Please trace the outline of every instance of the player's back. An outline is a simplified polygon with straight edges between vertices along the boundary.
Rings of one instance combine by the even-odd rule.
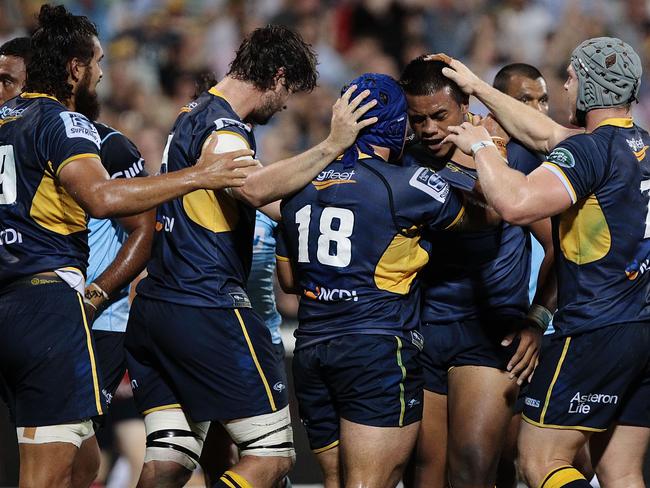
[[[198,190],[158,206],[152,258],[148,266],[149,275],[138,285],[138,293],[151,298],[198,307],[251,307],[245,289],[251,264],[253,235],[255,222],[255,210],[232,197],[225,191]],[[161,171],[165,172],[179,170],[194,164],[200,156],[204,142],[215,130],[218,137],[238,137],[255,151],[255,142],[251,129],[242,122],[229,104],[217,90],[213,88],[183,108],[170,134]]]
[[[74,268],[80,274],[85,272],[88,250],[85,212],[64,189],[58,180],[59,173],[66,164],[80,158],[98,157],[99,141],[96,130],[83,115],[69,111],[55,99],[44,94],[24,93],[0,107],[0,286],[23,276],[65,268]]]
[[[411,341],[411,331],[417,329],[419,317],[417,273],[429,260],[428,249],[421,244],[421,234],[425,228],[450,228],[464,212],[461,201],[435,172],[425,168],[405,168],[388,164],[381,160],[362,155],[353,166],[348,167],[340,160],[334,161],[308,186],[283,202],[282,211],[288,250],[296,270],[296,282],[304,292],[299,311],[299,328],[296,334],[298,348],[337,336],[354,333],[405,336]]]
[[[572,334],[620,323],[650,320],[650,275],[647,271],[647,259],[638,272],[626,273],[629,263],[635,259],[650,237],[650,211],[648,207],[648,193],[650,189],[650,160],[645,156],[650,143],[649,133],[632,123],[631,119],[608,119],[591,133],[572,137],[563,142],[552,152],[544,166],[559,176],[574,202],[571,207],[553,219],[558,277],[558,312],[554,318],[554,326],[563,334]]]

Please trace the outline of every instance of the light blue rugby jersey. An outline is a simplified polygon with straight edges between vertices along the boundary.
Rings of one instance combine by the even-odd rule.
[[[102,162],[111,178],[128,178],[138,176],[146,176],[144,169],[144,161],[135,145],[121,133],[112,128],[100,123],[94,123],[101,138],[101,147],[100,154]],[[88,225],[89,231],[88,242],[90,249],[89,264],[87,272],[87,282],[91,283],[112,263],[128,236],[114,219],[96,219],[90,218]],[[112,298],[109,306],[98,315],[93,323],[93,330],[116,332],[125,332],[130,306],[128,301],[129,287],[127,286]]]
[[[276,307],[273,276],[276,264],[276,241],[277,223],[261,212],[257,210],[253,243],[253,251],[252,266],[247,285],[249,298],[254,309],[263,319],[271,334],[273,343],[279,345],[282,341],[280,331],[281,317]]]

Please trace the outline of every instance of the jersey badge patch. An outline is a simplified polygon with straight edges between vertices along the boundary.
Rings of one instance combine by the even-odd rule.
[[[66,134],[68,138],[83,138],[95,143],[98,149],[100,148],[101,139],[95,126],[84,116],[75,112],[64,111],[59,114],[65,124]]]
[[[413,175],[409,181],[409,185],[428,194],[439,202],[444,203],[449,193],[449,186],[447,182],[435,172],[427,168],[419,168]]]
[[[553,163],[559,166],[567,168],[571,168],[575,166],[575,160],[571,152],[564,148],[555,148],[548,157],[548,161]]]

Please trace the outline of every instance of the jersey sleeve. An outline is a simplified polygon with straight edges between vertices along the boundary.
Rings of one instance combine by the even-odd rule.
[[[57,177],[64,166],[75,160],[85,158],[95,158],[100,159],[100,137],[94,125],[84,115],[74,112],[62,111],[45,120],[43,135],[39,140],[41,152],[50,163],[54,173]]]
[[[111,178],[130,178],[134,177],[147,176],[145,168],[145,162],[134,143],[121,133],[117,131],[113,131],[104,137],[101,146],[100,154],[103,164]]]
[[[517,141],[512,140],[506,145],[507,158],[509,166],[525,174],[529,174],[542,164],[545,158],[542,154],[530,150]]]
[[[401,186],[399,193],[395,199],[395,206],[398,211],[405,228],[409,228],[413,226],[422,227],[429,230],[441,230],[450,229],[462,219],[465,211],[462,197],[458,191],[450,187],[449,183],[436,172],[428,168],[421,167],[412,172],[406,185]]]
[[[202,115],[203,120],[197,127],[197,132],[195,135],[192,151],[198,159],[207,140],[214,133],[218,140],[215,153],[221,153],[244,149],[250,149],[249,135],[250,129],[243,123],[233,119],[221,117],[212,111],[207,111],[207,113]]]
[[[553,150],[542,166],[558,177],[571,197],[572,203],[591,194],[604,176],[605,166],[602,161],[602,157],[588,135],[578,135],[564,141]]]

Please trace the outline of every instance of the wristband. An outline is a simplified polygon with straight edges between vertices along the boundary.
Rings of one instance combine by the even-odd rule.
[[[471,149],[470,147],[473,157],[476,157],[476,154],[482,149],[486,147],[496,147],[496,145],[490,140],[483,140],[472,144]]]
[[[96,311],[104,302],[108,301],[109,297],[108,295],[100,286],[93,282],[88,285],[85,290],[84,295],[84,302],[90,304]]]
[[[553,315],[548,309],[541,305],[533,304],[530,308],[528,313],[527,318],[533,322],[538,326],[540,330],[545,331],[553,318]]]

